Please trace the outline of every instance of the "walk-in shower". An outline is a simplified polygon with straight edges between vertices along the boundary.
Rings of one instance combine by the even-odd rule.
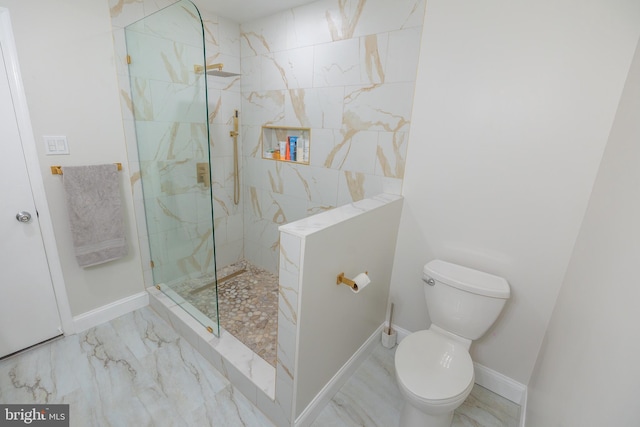
[[[180,1],[125,28],[128,57],[130,83],[144,200],[145,214],[154,284],[213,333],[219,335],[219,322],[213,220],[213,197],[211,187],[211,173],[207,97],[207,82],[203,75],[194,71],[194,65],[205,67],[204,37],[198,9],[189,1]],[[207,295],[207,308],[205,312],[195,307],[195,296]],[[203,279],[208,290],[193,295],[190,291],[190,287],[201,288]]]
[[[277,295],[278,283],[276,275],[244,260],[244,233],[239,144],[240,92],[228,89],[240,74],[223,70],[223,63],[207,64],[206,32],[198,9],[189,0],[182,0],[126,27],[125,32],[128,57],[131,95],[144,200],[145,217],[154,285],[214,334],[219,335],[221,326],[270,364],[276,365],[277,311]],[[222,94],[234,108],[221,112],[219,100]],[[242,234],[235,238],[242,244],[234,246],[233,229]],[[227,133],[220,131],[221,126],[229,127]]]

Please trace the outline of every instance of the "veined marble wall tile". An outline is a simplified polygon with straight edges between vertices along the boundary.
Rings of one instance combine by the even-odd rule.
[[[213,88],[208,84],[207,94],[209,109],[209,124],[224,124],[232,126],[235,109],[240,111],[241,103],[241,96],[239,92],[234,92],[227,90],[221,90]],[[227,137],[230,141],[229,133],[227,131]],[[210,76],[208,82],[212,79]]]
[[[386,57],[386,83],[399,82],[415,82],[419,55],[422,27],[419,27],[413,27],[397,31],[390,32],[388,35],[388,49]]]
[[[204,35],[205,47],[207,58],[214,60],[215,58],[221,51],[220,27],[219,16],[202,11],[200,11],[204,30]]]
[[[339,0],[337,9],[329,10],[326,15],[327,22],[333,40],[340,40],[352,38],[357,27],[364,9],[367,0]]]
[[[131,86],[129,76],[118,76],[119,96],[123,120],[134,121],[134,107],[131,95]],[[145,105],[136,105],[141,108],[138,114],[141,117],[152,117],[151,103],[149,98],[146,98],[146,105],[147,109],[145,112]],[[139,82],[133,83],[140,86],[142,98],[148,97],[150,93],[145,93],[146,84]]]
[[[306,200],[301,200],[297,197],[285,194],[280,194],[272,192],[265,192],[263,206],[265,218],[270,219],[273,224],[276,224],[274,231],[277,230],[277,225],[282,225],[306,217]],[[277,231],[275,235],[276,239],[271,242],[275,242],[278,236]]]
[[[289,50],[269,54],[261,55],[262,85],[263,90],[292,89],[312,87],[313,73],[314,50],[313,46]]]
[[[273,124],[281,122],[284,117],[285,91],[258,91],[256,92],[244,92],[242,103],[243,123],[249,125],[254,125],[261,126],[267,124]]]
[[[126,57],[127,55],[127,49],[126,44],[125,31],[122,27],[118,29],[114,29],[112,33],[114,42],[115,59],[116,71],[119,76],[129,76],[129,71]]]
[[[116,27],[124,27],[132,23],[141,19],[145,16],[144,7],[144,0],[109,0],[109,6],[112,25]]]
[[[360,47],[361,77],[361,82],[376,83],[384,83],[386,75],[385,70],[388,46],[388,34],[374,34],[365,36],[360,38]]]
[[[376,155],[377,158],[375,174],[381,176],[403,179],[406,161],[407,146],[408,138],[408,133],[404,132],[379,132],[378,137],[378,143]]]
[[[242,144],[242,152],[245,157],[261,158],[262,154],[262,127],[255,125],[248,125],[242,124],[239,139]],[[243,177],[247,174],[244,172]]]
[[[156,161],[174,161],[191,159],[196,158],[200,161],[206,161],[207,155],[206,140],[206,126],[202,123],[158,122],[147,121],[143,122],[138,121],[136,128],[137,134],[141,141],[153,141],[153,144],[147,143],[141,143],[138,148],[140,162]]]
[[[171,2],[168,0],[162,0],[162,4],[152,4],[150,0],[147,0],[145,6],[145,15],[147,16],[154,13],[154,18],[149,20],[145,20],[138,23],[144,26],[144,32],[180,45],[187,45],[200,48],[202,44],[202,35],[200,23],[200,18],[192,5],[187,2],[175,5],[170,9],[162,10]],[[176,12],[176,8],[179,8],[180,12]],[[155,0],[157,2],[161,0]]]
[[[354,38],[314,46],[314,72],[313,81],[314,87],[338,86],[357,85],[362,83],[361,78],[361,65],[360,46],[359,39]]]
[[[337,189],[339,178],[339,171],[321,167],[292,164],[285,164],[282,171],[283,187],[283,194],[294,196],[299,201],[300,205],[298,208],[300,212],[306,208],[308,202],[313,202],[322,205],[335,205],[337,194]]]
[[[312,129],[310,147],[310,165],[318,167],[326,167],[325,164],[330,154],[334,149],[338,145],[344,140],[344,136],[340,128],[324,129]]]
[[[145,206],[147,213],[147,226],[150,234],[166,232],[179,226],[185,223],[196,223],[196,217],[192,214],[192,210],[197,202],[195,194],[191,193],[161,197],[149,198],[145,197]]]
[[[121,95],[121,100],[127,108],[133,109],[133,116],[137,121],[153,120],[153,107],[151,93],[150,81],[145,78],[132,77],[131,82],[131,89],[133,98],[127,97],[126,93]],[[135,104],[133,101],[135,98]]]
[[[213,212],[214,218],[217,218],[235,215],[242,212],[242,206],[234,204],[234,193],[232,157],[217,157],[212,160],[212,173],[214,174],[212,183],[213,199]]]
[[[219,157],[233,156],[233,138],[231,138],[229,132],[234,128],[229,124],[210,124],[209,128],[210,132],[210,145],[212,158]],[[239,154],[241,155],[242,151],[241,145],[239,142],[238,147]]]
[[[317,128],[332,129],[340,129],[342,125],[342,119],[344,95],[344,87],[336,86],[337,87],[315,88],[308,88],[288,91],[285,101],[285,119],[287,123],[294,123],[298,126],[313,128],[312,139],[315,139],[315,133]]]
[[[287,23],[286,13],[278,13],[271,16],[257,20],[241,25],[241,47],[240,52],[242,58],[249,56],[257,55],[285,50],[287,47],[286,27]]]
[[[331,32],[326,17],[329,10],[337,7],[338,2],[334,0],[318,1],[302,6],[291,9],[287,14],[287,49],[293,49],[303,47],[316,45],[333,41]]]
[[[196,81],[198,76],[194,73],[194,64],[202,64],[203,57],[201,48],[176,42],[144,33],[136,33],[135,38],[129,37],[127,41],[127,49],[132,61],[128,71],[133,76],[168,82],[187,84],[192,84]]]
[[[408,130],[410,124],[414,87],[413,83],[395,83],[370,86],[352,86],[346,88],[345,101],[343,119],[343,124],[349,131],[356,130],[372,130],[398,132]]]
[[[357,172],[343,171],[340,175],[340,180],[338,188],[338,200],[337,205],[339,206],[375,196],[383,193],[394,194],[401,194],[402,180],[397,178],[384,177]]]
[[[241,83],[241,89],[243,94],[247,92],[261,91],[262,73],[262,55],[255,55],[241,58],[241,70],[242,74]]]
[[[298,237],[285,233],[280,233],[279,280],[278,333],[278,349],[276,375],[276,400],[281,406],[289,422],[293,422],[293,415],[295,360],[298,320],[300,271],[302,248],[302,242]]]
[[[269,172],[273,173],[276,167],[275,162],[270,161],[268,162],[259,158],[249,157],[245,157],[243,160],[243,168],[244,172],[242,185],[262,190],[271,188],[269,180]],[[251,195],[245,190],[245,203],[251,203],[251,199],[246,197]]]
[[[218,17],[219,33],[219,49],[221,53],[238,57],[240,57],[240,48],[241,44],[240,31],[240,25],[227,19],[222,17]]]
[[[217,269],[223,268],[230,265],[238,262],[246,258],[244,254],[244,241],[242,237],[241,239],[230,241],[222,245],[216,244],[215,260]]]
[[[262,180],[263,184],[260,188],[271,192],[283,194],[284,190],[285,181],[283,177],[283,171],[285,167],[285,163],[281,162],[266,163],[263,168],[263,175],[266,179]]]
[[[362,12],[353,32],[353,36],[358,36],[370,34],[386,32],[413,27],[421,27],[424,19],[425,4],[426,0],[395,0],[391,2],[387,0],[366,0]]]
[[[144,6],[145,16],[148,16],[152,14],[173,4],[179,2],[176,0],[144,0]],[[191,12],[193,8],[186,8]]]
[[[352,171],[368,174],[373,174],[375,170],[375,162],[376,148],[378,145],[378,132],[346,129],[342,135],[342,140],[337,142],[327,155],[325,159],[324,166],[327,168]]]
[[[172,121],[201,123],[207,119],[205,107],[205,98],[203,92],[204,84],[186,85],[152,80],[150,83],[153,106],[154,120],[159,121]]]

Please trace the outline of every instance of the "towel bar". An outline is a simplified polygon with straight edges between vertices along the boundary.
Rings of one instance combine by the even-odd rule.
[[[63,175],[62,166],[51,166],[51,173],[54,175]],[[120,163],[115,163],[119,172],[120,171],[122,170],[122,164]]]

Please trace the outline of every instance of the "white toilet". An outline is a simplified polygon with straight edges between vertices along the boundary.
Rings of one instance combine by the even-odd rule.
[[[472,341],[481,337],[496,320],[510,294],[510,289],[506,279],[440,260],[433,260],[424,266],[423,277],[427,307],[432,323],[429,329],[412,333],[400,342],[395,355],[395,367],[398,384],[405,401],[400,420],[400,427],[450,427],[454,410],[462,404],[471,391],[474,384],[474,366],[468,351]]]

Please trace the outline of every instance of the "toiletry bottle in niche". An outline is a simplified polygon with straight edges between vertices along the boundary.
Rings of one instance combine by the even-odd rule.
[[[291,136],[289,137],[290,149],[290,160],[294,162],[296,161],[297,149],[297,141],[298,137],[296,136]]]
[[[290,149],[291,145],[290,144],[290,137],[288,137],[285,146],[285,155],[284,159],[288,161],[292,160],[291,159],[290,154],[291,156]]]
[[[304,161],[308,163],[309,161],[309,150],[310,142],[309,137],[305,137],[304,142],[303,149]]]
[[[286,145],[288,145],[286,141],[280,141],[278,142],[279,146],[279,159],[280,159],[284,160],[286,157]]]

